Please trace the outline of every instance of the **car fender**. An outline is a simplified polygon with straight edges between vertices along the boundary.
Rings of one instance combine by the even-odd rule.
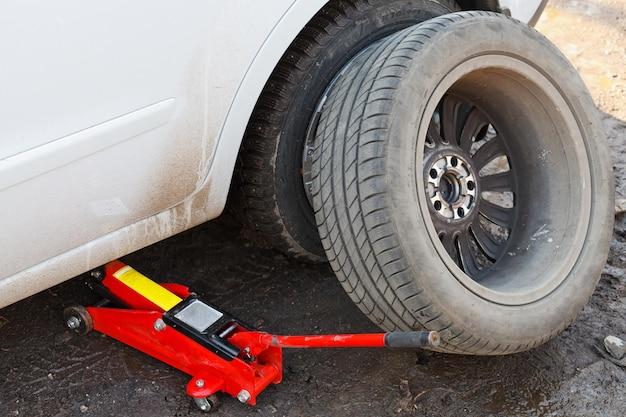
[[[302,29],[329,0],[297,0],[284,15],[267,38],[251,63],[231,103],[225,120],[221,127],[217,144],[207,175],[201,188],[209,187],[209,203],[213,218],[218,216],[224,208],[238,152],[249,120],[253,112],[256,103],[268,79],[286,50]]]

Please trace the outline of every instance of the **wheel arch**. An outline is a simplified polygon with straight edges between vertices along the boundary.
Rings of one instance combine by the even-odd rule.
[[[283,16],[268,36],[251,63],[229,107],[227,115],[221,128],[215,152],[203,186],[209,188],[209,195],[211,210],[216,218],[223,211],[228,195],[236,161],[245,135],[246,128],[254,113],[258,101],[268,80],[291,45],[322,8],[330,6],[342,9],[343,0],[296,0]],[[499,10],[500,0],[455,0],[462,10]]]
[[[228,112],[220,130],[216,148],[204,183],[202,188],[208,187],[209,193],[209,198],[212,217],[216,217],[224,210],[238,154],[243,141],[246,129],[267,82],[290,46],[300,33],[319,11],[327,4],[336,0],[296,0],[285,13],[268,36],[250,64],[238,88],[235,96],[230,104]]]

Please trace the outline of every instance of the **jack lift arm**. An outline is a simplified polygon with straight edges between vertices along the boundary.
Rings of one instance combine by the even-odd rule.
[[[186,391],[202,411],[211,411],[217,407],[217,392],[226,393],[249,405],[255,405],[259,394],[269,385],[280,383],[282,378],[282,348],[345,348],[368,347],[409,348],[436,347],[439,343],[439,333],[425,331],[360,334],[293,336],[280,336],[257,331],[214,306],[201,300],[186,287],[178,284],[157,284],[122,262],[113,261],[91,274],[97,280],[93,287],[106,299],[96,306],[86,308],[79,306],[67,307],[64,312],[67,327],[81,334],[94,330],[110,336],[192,376]],[[109,304],[123,307],[113,309]]]

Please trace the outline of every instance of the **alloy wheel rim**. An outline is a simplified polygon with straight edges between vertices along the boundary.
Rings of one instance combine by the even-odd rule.
[[[446,94],[440,102],[429,123],[424,149],[423,169],[424,187],[430,215],[437,234],[447,253],[462,271],[476,282],[496,264],[506,249],[508,240],[515,226],[516,202],[516,175],[504,139],[486,112],[470,102],[452,94]]]

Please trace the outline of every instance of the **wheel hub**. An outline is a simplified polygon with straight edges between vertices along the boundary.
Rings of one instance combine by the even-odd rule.
[[[448,220],[460,220],[465,218],[471,213],[475,206],[477,193],[475,176],[470,165],[462,156],[455,153],[449,152],[438,157],[431,163],[426,172],[427,184],[427,192],[431,207],[438,216]]]

